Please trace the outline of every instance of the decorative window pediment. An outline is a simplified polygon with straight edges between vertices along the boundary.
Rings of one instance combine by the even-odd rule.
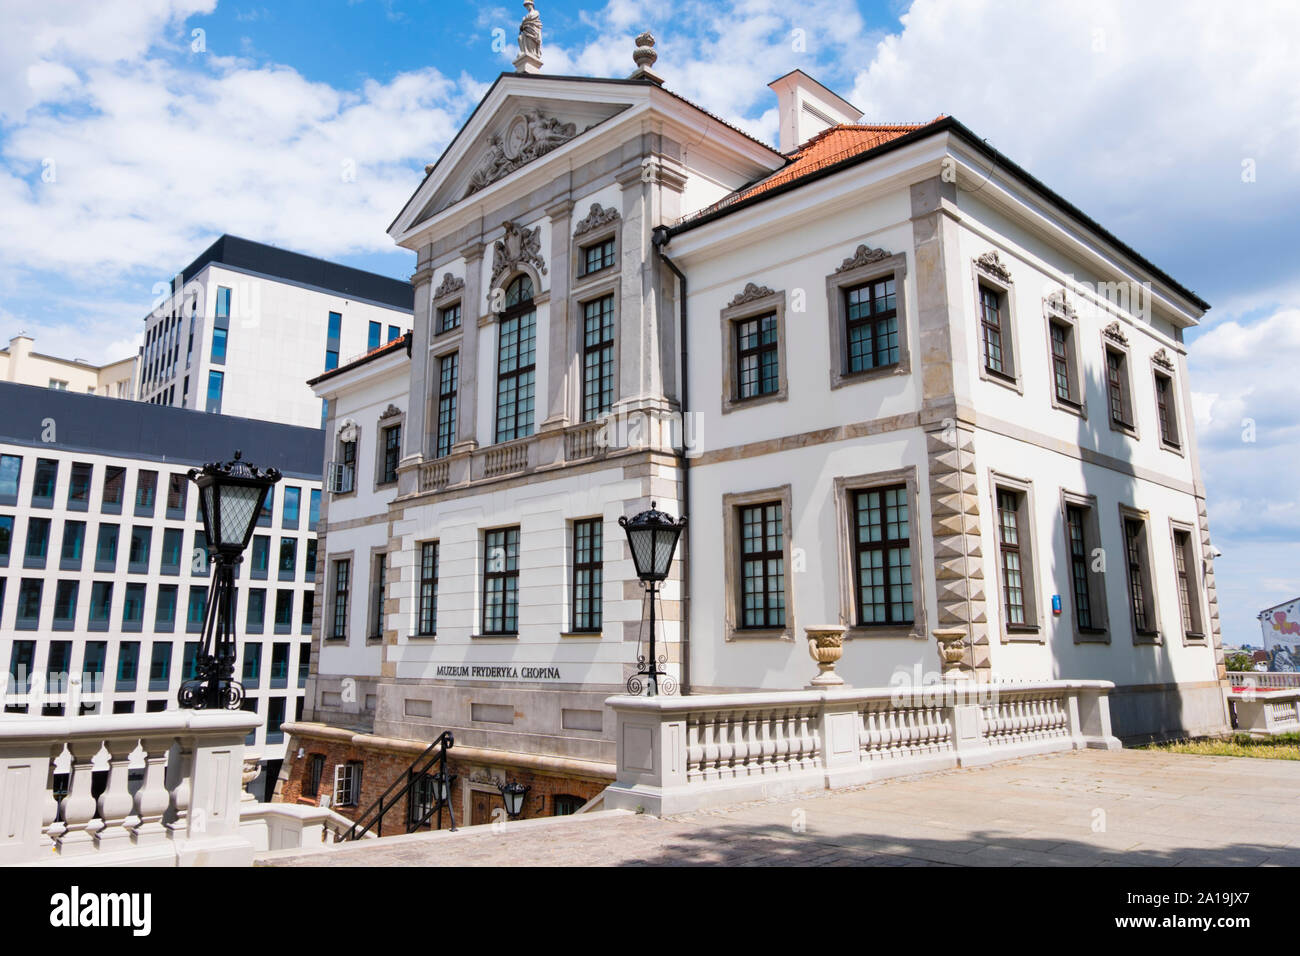
[[[464,279],[455,277],[449,272],[444,274],[442,281],[434,291],[432,296],[434,300],[441,299],[461,291],[464,287],[465,283]]]
[[[745,285],[744,289],[733,298],[728,304],[728,308],[744,304],[778,294],[767,286],[760,286],[751,282]]]
[[[547,274],[547,266],[541,254],[541,226],[529,230],[521,228],[513,222],[508,221],[504,224],[505,234],[493,244],[493,265],[491,281],[491,288],[496,288],[503,275],[525,263],[533,267],[542,275]]]
[[[837,275],[846,272],[877,262],[891,258],[893,254],[880,248],[871,248],[865,244],[860,244],[853,255],[843,260],[842,264],[835,270]]]
[[[1103,329],[1103,334],[1108,338],[1124,346],[1128,345],[1128,339],[1123,331],[1119,320],[1114,320]]]
[[[615,222],[621,218],[618,210],[612,207],[601,207],[599,203],[593,203],[587,216],[577,223],[574,230],[574,236],[581,236]]]
[[[1152,359],[1153,364],[1172,372],[1175,368],[1175,364],[1165,348],[1160,348],[1153,354]]]
[[[1001,261],[997,251],[993,250],[982,255],[975,261],[978,269],[1004,282],[1011,282],[1011,272]]]

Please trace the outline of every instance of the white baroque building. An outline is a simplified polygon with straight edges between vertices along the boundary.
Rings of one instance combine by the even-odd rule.
[[[300,715],[308,673],[316,559],[315,517],[320,502],[320,430],[156,406],[25,385],[0,382],[0,584],[0,702],[6,715],[70,716],[176,710],[181,682],[193,678],[211,578],[196,490],[186,478],[186,471],[241,450],[248,461],[284,472],[256,526],[253,540],[237,572],[235,614],[238,655],[235,675],[246,688],[245,708],[263,718],[248,740],[247,755],[264,771],[251,788],[262,794],[278,773],[287,743],[281,725]]]
[[[412,293],[409,283],[234,236],[223,235],[175,277],[146,318],[137,399],[146,402],[315,428],[322,426],[323,407],[304,381],[404,334],[410,328]]]
[[[457,734],[458,814],[481,823],[504,776],[531,784],[527,815],[569,812],[612,778],[616,744],[606,696],[621,693],[643,650],[642,595],[617,518],[651,506],[690,517],[673,575],[663,590],[661,643],[676,694],[802,688],[814,673],[802,631],[819,623],[848,626],[839,674],[856,687],[925,682],[939,671],[935,634],[961,643],[966,671],[977,680],[1106,679],[1119,685],[1110,700],[1117,733],[1132,740],[1225,726],[1217,603],[1183,338],[1209,305],[949,116],[921,125],[878,125],[800,71],[777,80],[781,151],[747,136],[664,87],[643,36],[628,80],[541,75],[532,55],[499,78],[389,227],[395,242],[418,255],[410,348],[391,346],[313,382],[330,409],[315,645],[305,720],[290,727],[303,756],[281,777],[284,798],[364,807],[444,728]]]

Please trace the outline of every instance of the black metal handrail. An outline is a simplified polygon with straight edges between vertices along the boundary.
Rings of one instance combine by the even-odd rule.
[[[454,745],[454,737],[450,731],[444,731],[410,765],[342,836],[341,841],[359,840],[374,827],[376,836],[381,837],[384,816],[392,811],[404,797],[408,797],[416,784],[427,779],[433,782],[433,799],[418,819],[412,820],[413,814],[408,811],[405,832],[411,833],[428,823],[436,810],[438,817],[438,828],[441,828],[444,805],[450,817],[452,831],[456,830],[454,810],[451,805],[451,785],[454,778],[447,775],[446,769],[447,753]],[[430,772],[436,764],[439,770],[431,776]]]

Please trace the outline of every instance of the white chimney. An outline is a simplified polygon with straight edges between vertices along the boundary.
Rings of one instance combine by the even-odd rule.
[[[863,117],[863,112],[800,70],[796,69],[768,85],[778,95],[779,131],[779,148],[782,153],[789,153],[822,131],[836,125],[859,123]]]

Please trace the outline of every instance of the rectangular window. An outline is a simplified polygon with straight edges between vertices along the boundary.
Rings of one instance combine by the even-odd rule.
[[[241,674],[241,680],[248,688],[257,688],[260,684],[261,657],[262,647],[261,643],[245,643],[244,648],[243,662]]]
[[[95,571],[114,571],[116,564],[119,525],[102,523],[99,527],[97,545],[95,567]]]
[[[1093,629],[1093,606],[1089,573],[1090,552],[1085,521],[1086,513],[1082,507],[1071,505],[1066,507],[1066,525],[1069,548],[1071,584],[1074,601],[1076,626],[1081,630]]]
[[[231,314],[230,308],[231,294],[230,288],[222,286],[218,286],[215,302],[215,317],[219,319],[228,319]]]
[[[46,666],[46,679],[47,693],[51,695],[65,693],[68,689],[69,680],[71,673],[72,642],[64,640],[50,642]]]
[[[202,633],[206,609],[206,602],[208,590],[206,586],[196,586],[192,585],[189,590],[188,595],[186,630],[191,633]]]
[[[1167,375],[1157,372],[1155,376],[1155,386],[1158,418],[1161,441],[1166,445],[1175,449],[1180,448],[1179,432],[1171,378]]]
[[[82,688],[83,694],[101,693],[104,688],[104,677],[107,654],[107,643],[103,641],[88,641],[85,646],[82,667]]]
[[[89,624],[93,630],[106,630],[111,616],[113,588],[113,582],[97,581],[92,584]]]
[[[9,558],[11,553],[14,523],[14,517],[10,515],[0,515],[0,567],[7,566]],[[77,522],[67,521],[65,525],[65,551],[69,527],[80,525],[84,532],[84,522]]]
[[[183,520],[185,515],[189,482],[185,474],[171,473],[168,478],[167,503],[167,517],[176,520]]]
[[[1155,613],[1146,524],[1143,519],[1125,516],[1123,523],[1127,575],[1131,611],[1136,638],[1154,638],[1158,635]]]
[[[69,510],[82,511],[88,510],[90,493],[93,471],[93,464],[74,462],[72,466],[67,506]]]
[[[389,325],[387,335],[387,342],[392,342],[401,337],[403,333],[399,326]]]
[[[106,466],[101,508],[104,513],[120,513],[124,495],[125,481],[125,467],[111,466]]]
[[[36,642],[27,640],[14,640],[10,658],[10,693],[25,695],[30,691],[35,658]]]
[[[504,442],[532,434],[535,396],[535,350],[536,312],[529,309],[522,313],[503,318],[499,324],[497,405],[495,441]]]
[[[1191,640],[1203,640],[1205,633],[1202,617],[1198,569],[1191,532],[1174,528],[1173,534],[1174,554],[1180,606],[1180,617],[1185,637]]]
[[[612,407],[614,395],[614,296],[610,294],[584,304],[583,397],[583,421],[595,421],[608,413]]]
[[[516,527],[484,532],[483,580],[483,633],[487,635],[516,635],[518,631],[518,562],[520,529]]]
[[[339,441],[339,460],[334,463],[331,481],[333,493],[340,494],[351,493],[355,488],[355,477],[357,441]]]
[[[170,671],[172,656],[172,644],[168,642],[155,642],[152,647],[151,654],[148,690],[152,692],[167,691],[170,685]]]
[[[856,563],[855,567],[858,625],[912,624],[914,613],[912,595],[912,568],[907,490],[905,484],[858,491],[853,494]]]
[[[183,544],[183,531],[178,528],[165,528],[164,532],[160,560],[160,569],[163,574],[175,575],[179,573]]]
[[[76,613],[79,588],[79,582],[71,580],[62,580],[57,583],[53,620],[55,629],[69,629],[74,625]]]
[[[1078,406],[1082,403],[1076,376],[1077,359],[1075,352],[1074,331],[1072,326],[1066,323],[1055,321],[1049,321],[1053,386],[1055,395],[1058,401],[1074,406]]]
[[[456,438],[457,409],[459,368],[458,353],[452,353],[439,359],[439,382],[435,457],[440,458],[449,455]]]
[[[135,506],[135,515],[143,517],[152,517],[155,509],[158,476],[158,472],[151,470],[142,470],[138,472]]]
[[[303,591],[303,601],[300,619],[300,629],[302,633],[311,634],[314,608],[314,596],[315,592],[312,590]]]
[[[371,586],[368,628],[368,639],[375,641],[382,640],[384,620],[383,604],[387,581],[387,554],[380,554],[374,556]]]
[[[309,530],[318,532],[319,528],[321,499],[321,493],[320,489],[312,489],[309,498]]]
[[[349,761],[335,767],[335,776],[332,805],[337,806],[357,806],[360,800],[362,769],[363,764],[359,761]]]
[[[775,393],[779,390],[779,345],[777,316],[773,314],[740,320],[734,323],[736,361],[735,376],[736,399],[743,400]]]
[[[1004,348],[1004,329],[1003,306],[1004,297],[997,291],[981,284],[979,291],[982,337],[985,369],[991,373],[1006,377],[1012,377],[1012,371],[1009,366],[1008,357]]]
[[[294,592],[289,589],[278,589],[276,595],[275,618],[275,633],[280,634],[288,633],[292,630],[293,620],[293,613]]]
[[[58,472],[58,464],[56,460],[39,458],[36,464],[32,493],[32,505],[40,507],[52,507]]]
[[[221,413],[222,403],[222,396],[224,384],[224,372],[212,370],[209,373],[206,407],[207,412],[217,414]]]
[[[1133,426],[1129,386],[1129,379],[1126,354],[1116,349],[1106,348],[1106,353],[1108,409],[1112,424],[1126,430],[1132,430]]]
[[[0,504],[13,505],[17,503],[18,490],[22,463],[22,458],[16,455],[0,454]]]
[[[341,325],[342,317],[340,313],[329,311],[328,318],[327,346],[325,356],[325,371],[329,371],[337,368],[339,363],[339,353],[341,334]]]
[[[200,643],[196,641],[188,641],[184,644],[181,680],[183,682],[198,679],[198,658],[200,647]]]
[[[271,526],[273,519],[274,497],[275,487],[271,486],[267,490],[258,515],[257,525],[262,527]]]
[[[461,304],[458,302],[438,310],[437,333],[447,332],[461,326]]]
[[[128,572],[133,573],[148,573],[151,544],[152,528],[135,526],[132,530],[128,556]]]
[[[296,575],[297,538],[283,536],[280,540],[279,565],[279,580],[293,580]]]
[[[143,613],[146,592],[146,585],[142,583],[127,583],[123,605],[122,630],[127,631],[142,631]]]
[[[382,323],[375,321],[370,321],[368,325],[367,347],[367,351],[371,351],[378,348],[381,344],[382,328]]]
[[[614,265],[615,259],[615,239],[611,237],[607,239],[581,248],[583,265],[583,275],[589,275]]]
[[[254,535],[252,543],[252,550],[250,560],[250,576],[254,579],[266,579],[269,567],[269,547],[270,537],[266,535]]]
[[[348,599],[350,584],[350,561],[346,559],[334,561],[332,621],[330,636],[334,639],[346,639],[347,633]]]
[[[25,578],[20,581],[16,621],[16,628],[23,630],[34,630],[38,626],[42,600],[43,583],[42,579]]]
[[[846,326],[846,375],[898,364],[900,355],[898,331],[896,279],[890,276],[844,290]]]
[[[262,633],[264,627],[266,594],[266,590],[261,587],[248,590],[246,618],[246,630],[250,633]]]
[[[309,582],[314,582],[316,578],[317,550],[317,538],[311,537],[307,540],[305,549],[304,572],[305,580]]]
[[[383,456],[381,464],[380,484],[394,484],[397,480],[397,471],[401,455],[401,424],[382,429],[382,440]]]
[[[287,686],[289,667],[290,644],[278,642],[273,644],[270,674],[270,685],[272,689],[280,689]]]
[[[599,518],[577,520],[573,524],[573,559],[572,630],[576,632],[599,633],[602,627],[603,607],[603,521]]]
[[[1022,496],[1014,491],[998,489],[997,496],[998,545],[1002,584],[1003,608],[1007,625],[1011,627],[1027,624],[1024,568],[1021,550],[1020,504]]]
[[[155,612],[155,629],[166,632],[170,632],[174,629],[177,605],[178,585],[160,585],[158,591]]]
[[[765,502],[738,508],[740,606],[739,628],[784,628],[786,619],[783,511],[781,502]]]
[[[224,364],[226,360],[228,330],[224,328],[214,328],[213,332],[211,354],[211,362],[214,364]]]
[[[266,740],[267,744],[283,742],[284,737],[282,726],[285,718],[286,708],[285,697],[272,697],[268,702]]]
[[[297,529],[299,521],[301,493],[301,488],[292,486],[285,486],[282,510],[282,527],[288,529]]]
[[[325,758],[323,754],[314,753],[309,756],[302,789],[303,796],[317,798],[324,770]]]
[[[29,517],[28,521],[25,554],[24,567],[35,568],[43,568],[46,564],[51,521],[47,518]]]
[[[118,665],[115,688],[118,692],[135,690],[137,681],[140,649],[140,641],[128,641],[120,643],[118,653]]]
[[[418,635],[423,636],[432,636],[436,634],[437,626],[438,546],[438,542],[423,542],[421,545],[418,620]]]
[[[80,570],[83,556],[86,521],[65,521],[62,541],[60,567],[65,570]],[[7,548],[0,547],[0,551],[7,551]],[[0,519],[2,525],[4,519]]]

